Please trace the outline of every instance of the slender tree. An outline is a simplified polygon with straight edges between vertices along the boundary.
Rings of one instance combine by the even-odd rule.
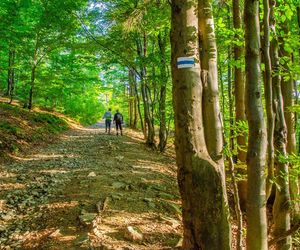
[[[294,87],[294,80],[289,65],[292,61],[292,57],[291,53],[287,52],[284,47],[285,47],[289,32],[290,28],[289,29],[288,18],[282,25],[282,29],[284,36],[279,38],[280,43],[279,50],[280,55],[283,59],[283,63],[282,68],[283,72],[286,77],[281,77],[281,86],[284,108],[284,114],[287,132],[286,150],[288,155],[296,154],[296,145],[297,147],[296,138],[296,127],[295,123],[297,119],[294,112],[289,109],[295,104],[294,99],[295,88]],[[293,178],[290,178],[290,189],[291,197],[293,201],[292,205],[293,209],[293,220],[300,220],[300,203],[296,201],[300,194],[299,181],[296,175],[294,174]],[[293,169],[292,165],[288,166]],[[284,13],[281,14],[284,15]]]
[[[269,0],[264,0],[263,3],[264,14],[263,19],[263,31],[264,33],[262,41],[263,47],[263,58],[265,66],[264,75],[265,104],[266,108],[267,120],[267,143],[268,141],[267,157],[268,173],[266,185],[267,197],[270,195],[272,187],[272,181],[274,177],[274,135],[275,119],[273,107],[273,99],[272,76],[272,69],[270,53],[270,11]]]
[[[235,106],[235,121],[237,124],[242,121],[246,121],[245,104],[245,86],[244,75],[242,67],[243,46],[239,46],[238,44],[234,44],[234,49],[233,47],[235,64],[234,69],[234,84]],[[241,15],[240,0],[233,0],[232,5],[233,20],[233,24],[235,31],[235,39],[239,42],[241,38],[239,34],[242,29],[242,20]],[[238,135],[237,138],[238,155],[238,159],[242,162],[246,161],[246,135]]]
[[[15,84],[15,56],[16,54],[15,49],[11,48],[9,50],[8,60],[8,64],[7,81],[7,92],[6,94],[9,98],[10,96],[11,101],[9,102],[12,102],[14,90]]]
[[[158,41],[160,56],[160,88],[159,109],[159,118],[160,122],[159,137],[159,144],[158,146],[160,151],[163,152],[166,146],[167,142],[167,134],[166,113],[166,106],[167,84],[168,80],[167,71],[166,52],[167,40],[167,35],[158,34]]]
[[[287,132],[284,114],[284,107],[281,86],[281,79],[279,67],[279,48],[278,39],[276,31],[275,15],[274,14],[275,1],[274,0],[270,6],[270,24],[272,31],[273,38],[271,44],[271,57],[273,72],[273,77],[272,81],[273,85],[273,99],[275,106],[275,124],[274,131],[275,169],[275,177],[277,186],[276,191],[275,199],[273,207],[274,237],[278,237],[290,229],[290,197],[288,175],[289,175],[288,168],[288,164],[281,161],[280,156],[286,157],[286,146]],[[280,250],[291,249],[291,237],[288,236],[276,243],[276,249]]]
[[[142,34],[142,39],[138,38],[137,39],[137,49],[138,55],[142,62],[140,66],[141,86],[141,92],[143,101],[144,111],[144,121],[145,119],[144,133],[146,137],[146,144],[152,147],[155,146],[155,134],[153,118],[152,114],[152,106],[151,95],[149,87],[149,83],[148,74],[146,63],[145,64],[148,51],[148,37],[144,30],[143,36]]]
[[[129,89],[129,124],[130,128],[135,129],[136,129],[136,117],[136,99],[134,85],[135,78],[134,77],[134,71],[131,69],[128,70]]]
[[[200,51],[201,73],[201,79],[203,87],[203,117],[205,132],[205,140],[208,151],[211,157],[215,162],[219,163],[222,168],[224,168],[223,151],[224,144],[223,141],[223,134],[222,119],[220,109],[218,90],[218,78],[217,55],[217,49],[215,37],[215,32],[211,0],[199,0],[198,15],[199,23],[200,45],[199,43]]]
[[[227,50],[227,79],[228,93],[228,97],[229,125],[229,142],[230,150],[234,152],[235,147],[234,130],[234,112],[233,108],[234,104],[233,94],[232,77],[232,67],[231,63],[232,59],[232,48],[231,44],[229,44]],[[229,14],[227,17],[227,27],[229,31],[232,27],[231,26],[231,17]],[[226,5],[227,11],[230,12],[230,7],[227,3]]]
[[[267,231],[266,208],[265,178],[266,148],[266,128],[264,120],[264,114],[262,104],[262,98],[260,78],[260,38],[259,15],[259,0],[246,0],[244,9],[245,17],[245,26],[246,70],[246,105],[247,116],[249,127],[249,133],[247,159],[247,174],[248,178],[247,193],[247,249],[252,250],[267,250]]]

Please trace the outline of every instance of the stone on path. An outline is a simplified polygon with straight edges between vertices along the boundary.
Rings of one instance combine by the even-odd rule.
[[[125,232],[124,237],[129,240],[134,241],[142,241],[143,239],[143,235],[135,230],[132,226],[128,226],[125,230]]]
[[[49,237],[51,238],[55,238],[60,237],[63,235],[60,233],[60,229],[57,229],[57,230],[50,234]]]
[[[96,177],[96,176],[95,172],[90,172],[88,175],[88,177]]]

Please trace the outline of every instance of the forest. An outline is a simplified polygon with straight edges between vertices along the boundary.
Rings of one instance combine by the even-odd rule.
[[[180,204],[180,246],[172,243],[167,248],[136,246],[125,248],[98,248],[105,249],[233,249],[266,250],[270,249],[287,250],[300,248],[300,128],[299,124],[300,58],[300,0],[218,0],[50,0],[0,0],[0,135],[0,150],[19,151],[26,144],[17,142],[14,146],[4,136],[12,126],[3,117],[20,112],[19,122],[26,116],[35,121],[47,124],[47,133],[59,134],[68,129],[67,125],[58,118],[40,117],[33,114],[37,109],[62,115],[85,127],[97,124],[109,108],[122,111],[125,126],[131,134],[140,133],[147,150],[160,156],[173,152],[176,162],[174,191],[178,189]],[[104,137],[110,150],[115,150],[111,143],[116,143],[126,151],[124,138]],[[0,211],[0,249],[16,249],[12,248],[1,248],[2,226]],[[24,245],[20,249],[43,249]],[[153,200],[146,199],[148,205],[152,206]],[[117,163],[122,157],[114,155]],[[13,107],[17,104],[21,111],[17,111]]]

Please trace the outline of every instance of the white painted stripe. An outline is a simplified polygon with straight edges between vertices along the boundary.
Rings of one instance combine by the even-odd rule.
[[[181,57],[177,58],[177,67],[180,68],[191,68],[195,66],[195,61],[194,57]]]

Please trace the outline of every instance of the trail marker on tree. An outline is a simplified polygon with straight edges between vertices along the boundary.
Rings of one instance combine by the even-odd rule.
[[[195,65],[195,58],[193,57],[180,57],[178,58],[177,59],[177,68],[193,68]]]

